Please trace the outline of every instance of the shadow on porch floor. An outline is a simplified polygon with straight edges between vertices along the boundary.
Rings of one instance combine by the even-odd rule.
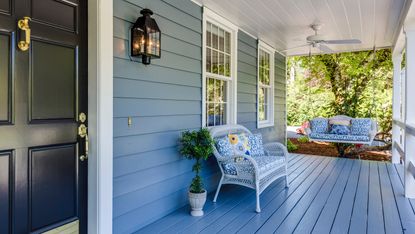
[[[291,154],[289,161],[289,175],[290,187],[285,190],[283,178],[276,181],[261,195],[261,206],[263,211],[259,214],[255,213],[255,194],[253,190],[233,185],[225,185],[219,196],[217,204],[212,202],[213,193],[209,196],[205,206],[205,215],[201,217],[190,217],[188,205],[141,229],[136,233],[267,233],[415,233],[415,200],[404,198],[403,177],[403,165],[396,165],[384,162],[366,161],[316,156],[306,156],[298,154]]]

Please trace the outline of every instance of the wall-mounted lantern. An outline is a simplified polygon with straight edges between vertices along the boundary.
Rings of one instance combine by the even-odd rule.
[[[147,65],[151,63],[151,58],[160,58],[161,52],[161,33],[159,28],[155,20],[150,16],[154,13],[149,9],[144,9],[139,12],[142,14],[137,20],[131,29],[131,57],[137,57],[141,56],[143,64]]]

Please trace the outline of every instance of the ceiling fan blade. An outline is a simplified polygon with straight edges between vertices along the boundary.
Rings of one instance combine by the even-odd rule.
[[[324,40],[324,43],[329,44],[359,44],[362,42],[358,39],[345,39],[343,40]]]
[[[325,53],[334,53],[334,51],[332,49],[325,45],[321,44],[320,43],[319,48],[320,50]]]
[[[307,46],[309,46],[308,42],[307,44],[302,45],[290,48],[283,50],[280,52],[285,52],[289,50],[295,49]]]

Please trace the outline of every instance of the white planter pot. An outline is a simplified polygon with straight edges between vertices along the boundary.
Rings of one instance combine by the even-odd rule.
[[[190,191],[188,192],[189,202],[192,210],[191,211],[191,215],[194,216],[203,216],[204,212],[203,211],[203,207],[206,201],[206,197],[207,193],[206,190],[202,193],[191,193]]]

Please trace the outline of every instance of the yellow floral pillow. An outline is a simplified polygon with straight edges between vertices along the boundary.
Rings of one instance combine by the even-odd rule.
[[[235,155],[251,155],[250,151],[250,147],[249,143],[248,138],[245,134],[228,134],[228,138],[231,145],[232,145],[233,149]]]

